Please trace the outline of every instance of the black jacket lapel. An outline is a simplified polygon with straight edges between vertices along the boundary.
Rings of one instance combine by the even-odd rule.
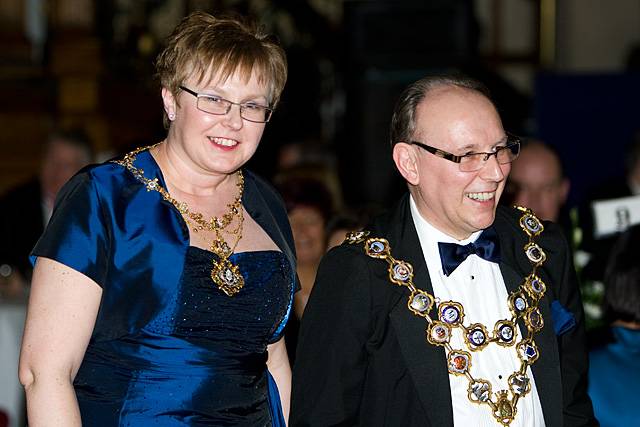
[[[390,313],[390,317],[398,338],[399,345],[409,373],[413,379],[420,402],[431,425],[436,426],[453,426],[453,414],[450,395],[450,387],[444,349],[427,343],[425,333],[427,324],[425,320],[412,314],[407,307],[409,292],[406,288],[397,287],[398,299]],[[551,318],[549,296],[545,295],[539,305],[545,324],[542,331],[536,335],[535,339],[540,355],[532,369],[546,424],[551,425],[562,425],[562,399],[557,344]],[[389,240],[394,258],[410,262],[414,269],[414,282],[417,287],[433,294],[433,290],[409,207],[409,197],[405,196],[387,222],[390,228],[373,231],[373,235],[385,237]],[[526,234],[517,226],[518,215],[504,208],[499,207],[494,224],[500,239],[502,259],[500,267],[508,293],[518,289],[523,280],[531,271],[531,266],[524,253],[524,247],[528,240]],[[522,323],[521,330],[526,330]]]
[[[531,366],[546,425],[562,425],[562,399],[561,392],[562,388],[557,343],[551,316],[550,307],[549,290],[538,304],[544,320],[544,329],[535,335],[535,340],[539,353],[539,359]],[[499,236],[500,240],[502,261],[500,267],[507,290],[510,293],[518,289],[525,277],[531,273],[532,267],[524,252],[524,247],[528,241],[528,237],[518,225],[519,215],[512,210],[502,207],[498,209],[494,226]],[[527,330],[523,322],[519,322],[521,332]],[[546,256],[554,256],[550,252]]]
[[[431,426],[453,426],[453,415],[448,374],[444,349],[429,344],[426,339],[426,320],[413,314],[406,305],[411,292],[406,288],[397,286],[398,298],[389,315],[397,336],[402,355],[416,388],[417,395]],[[408,262],[414,267],[414,284],[419,288],[433,294],[433,290],[421,247],[410,211],[409,196],[404,196],[389,221],[390,226],[389,230],[381,230],[381,235],[389,240],[394,258]],[[388,282],[386,286],[396,286]],[[434,309],[432,316],[436,315]],[[376,231],[372,235],[377,236]]]

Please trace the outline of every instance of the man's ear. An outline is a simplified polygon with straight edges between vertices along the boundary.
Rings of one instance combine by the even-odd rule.
[[[175,118],[177,107],[176,101],[174,96],[169,89],[163,87],[161,93],[163,102],[163,106],[166,113],[170,120],[172,120]]]
[[[412,185],[417,185],[419,182],[419,172],[417,154],[413,146],[412,145],[401,142],[394,144],[393,151],[393,160],[399,172],[408,183]]]

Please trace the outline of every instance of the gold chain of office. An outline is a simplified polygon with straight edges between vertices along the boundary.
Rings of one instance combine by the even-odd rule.
[[[242,236],[244,217],[241,202],[244,186],[244,177],[240,170],[236,171],[238,193],[234,200],[227,205],[227,211],[220,217],[215,217],[205,220],[203,214],[191,210],[186,202],[179,201],[172,197],[167,190],[160,185],[158,178],[150,179],[144,176],[144,170],[134,166],[134,161],[141,151],[152,149],[161,143],[150,146],[139,148],[125,155],[123,159],[114,161],[128,170],[143,184],[148,191],[157,191],[164,200],[174,205],[194,232],[205,231],[212,231],[216,234],[209,249],[218,256],[218,260],[212,259],[211,278],[220,290],[229,296],[234,296],[244,285],[244,279],[239,270],[238,266],[233,264],[229,260]],[[223,231],[235,236],[233,245],[229,245],[222,235]],[[237,217],[237,224],[235,228],[229,230],[225,230],[233,221]]]
[[[388,263],[388,277],[393,284],[408,288],[410,292],[407,304],[409,310],[417,316],[422,317],[427,321],[426,338],[430,344],[445,347],[448,372],[453,375],[466,377],[468,381],[468,399],[475,404],[488,405],[494,418],[504,426],[509,426],[516,416],[518,400],[529,392],[531,388],[530,380],[527,375],[527,368],[539,358],[539,352],[533,336],[543,328],[544,322],[538,304],[546,290],[546,284],[536,275],[537,269],[546,261],[546,255],[541,247],[537,245],[534,238],[540,235],[544,229],[540,220],[527,208],[517,207],[522,213],[519,224],[528,237],[528,242],[524,247],[524,251],[532,266],[532,272],[525,277],[519,288],[512,292],[508,298],[508,305],[512,315],[511,319],[498,320],[490,333],[486,326],[480,323],[474,323],[467,326],[463,324],[465,314],[462,304],[452,301],[437,302],[434,296],[416,287],[413,282],[413,266],[408,262],[395,259],[391,254],[390,244],[386,239],[374,237],[369,238],[369,230],[347,233],[346,243],[355,244],[364,243],[364,251],[369,257],[384,260]],[[480,351],[492,343],[505,347],[516,346],[516,351],[521,363],[520,368],[508,377],[508,390],[492,391],[492,384],[487,380],[480,378],[474,378],[470,371],[472,366],[472,357],[471,352]],[[450,341],[455,328],[461,330],[468,351],[452,348]],[[517,322],[521,318],[528,329],[526,335],[516,342],[518,331]],[[431,311],[436,303],[436,319],[432,318]]]

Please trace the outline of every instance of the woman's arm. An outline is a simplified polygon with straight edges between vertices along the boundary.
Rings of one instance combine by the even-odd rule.
[[[25,389],[27,400],[28,423],[32,427],[45,426],[80,426],[81,422],[79,410],[73,386],[73,380],[79,368],[92,333],[101,300],[102,290],[95,282],[84,275],[56,261],[45,258],[38,258],[34,271],[20,358],[19,377]]]
[[[284,418],[288,423],[290,403],[291,385],[291,371],[284,336],[280,340],[267,346],[268,354],[267,367],[275,381],[279,392]]]

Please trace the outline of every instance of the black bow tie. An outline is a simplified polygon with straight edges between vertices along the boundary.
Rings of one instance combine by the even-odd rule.
[[[461,245],[454,243],[449,243],[439,242],[438,245],[443,270],[446,276],[450,275],[469,255],[474,254],[488,261],[498,263],[500,260],[500,250],[498,237],[494,229],[491,227],[484,230],[475,242],[470,243],[466,245]]]

